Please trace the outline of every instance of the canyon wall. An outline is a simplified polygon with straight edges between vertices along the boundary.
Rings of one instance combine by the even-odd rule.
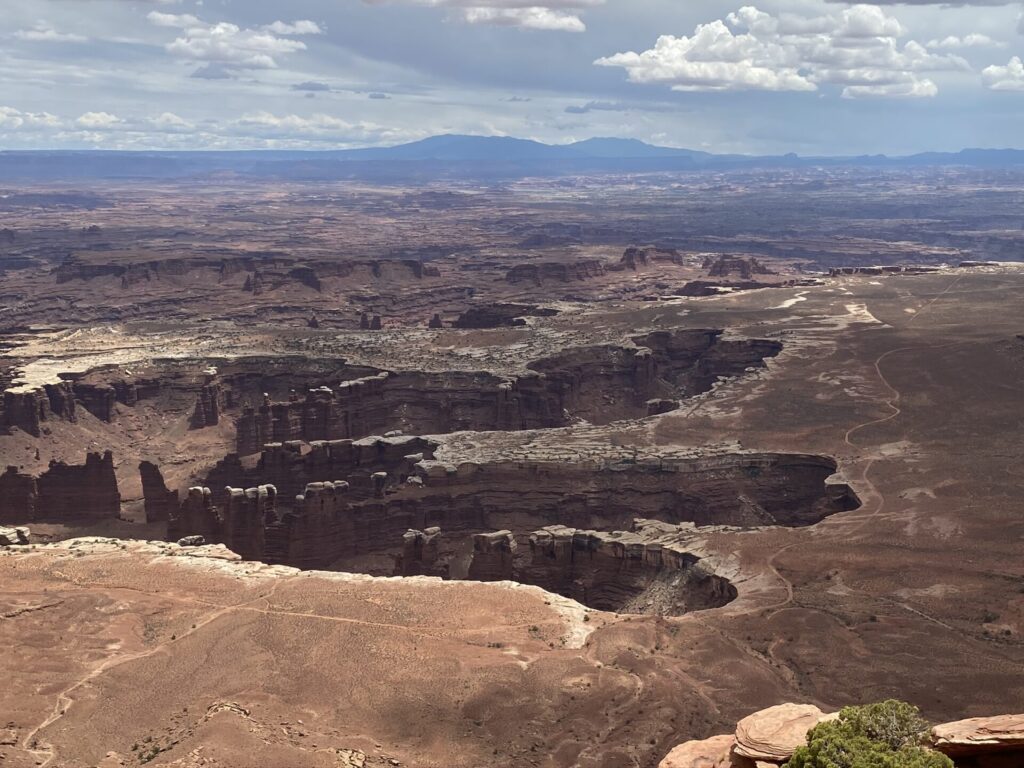
[[[294,392],[285,403],[265,398],[261,406],[245,408],[237,421],[237,451],[242,457],[259,452],[266,443],[347,439],[397,431],[416,434],[442,434],[451,432],[541,429],[563,426],[578,418],[600,424],[622,419],[647,417],[651,412],[650,400],[660,401],[654,412],[664,412],[672,399],[707,391],[719,377],[739,375],[751,367],[763,367],[765,359],[780,353],[782,344],[766,340],[723,340],[720,330],[695,329],[651,334],[634,339],[635,347],[609,345],[571,349],[529,364],[530,372],[516,378],[503,378],[482,372],[384,372],[309,389],[303,397]]]
[[[467,535],[505,530],[521,536],[550,525],[618,530],[629,527],[637,516],[670,523],[755,527],[767,525],[804,526],[859,504],[847,485],[829,480],[837,467],[832,460],[817,456],[774,454],[734,454],[690,460],[666,460],[636,464],[592,465],[581,462],[499,462],[451,467],[409,452],[426,444],[419,437],[381,441],[322,443],[304,455],[300,444],[269,446],[256,470],[238,469],[243,480],[260,479],[252,488],[275,488],[269,496],[220,487],[224,490],[192,489],[168,522],[170,539],[200,534],[212,542],[222,543],[246,557],[305,568],[324,568],[342,558],[396,550],[407,531],[438,527],[446,533]],[[295,483],[307,483],[298,493]],[[249,501],[261,500],[255,509]]]
[[[37,477],[19,473],[16,467],[9,467],[0,478],[0,522],[54,521],[58,522],[119,517],[120,511],[120,497],[111,451],[102,454],[89,452],[83,465],[69,465],[62,462],[51,461],[49,469]]]

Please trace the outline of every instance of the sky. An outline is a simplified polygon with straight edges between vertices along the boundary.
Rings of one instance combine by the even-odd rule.
[[[0,149],[327,149],[397,144],[445,133],[513,136],[560,144],[601,135],[634,138],[656,144],[725,153],[824,155],[958,150],[967,147],[1024,147],[1024,12],[1020,3],[904,4],[858,5],[820,0],[758,0],[755,6],[727,0],[547,0],[460,0],[0,0]]]

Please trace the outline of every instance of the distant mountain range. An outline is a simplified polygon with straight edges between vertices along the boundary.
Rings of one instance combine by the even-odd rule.
[[[636,139],[594,138],[566,145],[553,145],[517,138],[456,135],[442,135],[398,146],[342,150],[155,151],[0,151],[0,183],[22,180],[59,180],[216,177],[303,179],[357,179],[387,181],[422,181],[445,178],[494,180],[535,176],[556,176],[592,173],[643,173],[715,169],[847,166],[876,167],[968,166],[988,168],[1024,167],[1024,149],[967,149],[954,153],[924,153],[902,157],[872,156],[825,157],[726,155],[650,145]]]

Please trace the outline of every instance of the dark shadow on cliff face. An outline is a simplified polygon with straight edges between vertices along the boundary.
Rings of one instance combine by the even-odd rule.
[[[170,538],[198,535],[224,544],[245,558],[306,568],[362,572],[374,575],[427,575],[470,580],[513,580],[537,585],[604,610],[673,613],[723,605],[735,597],[735,590],[678,544],[698,526],[729,526],[751,529],[767,526],[806,526],[860,505],[851,488],[833,478],[837,464],[826,456],[741,453],[596,465],[568,462],[497,462],[449,467],[431,459],[438,445],[422,438],[398,438],[318,443],[308,453],[298,444],[268,446],[256,468],[223,467],[218,491],[193,489],[170,520]],[[296,480],[306,483],[296,494]]]
[[[506,531],[465,535],[446,535],[438,528],[405,533],[402,552],[397,559],[396,575],[429,575],[453,580],[510,581],[537,586],[598,610],[621,613],[673,615],[722,606],[735,599],[738,593],[728,579],[716,573],[694,553],[688,552],[682,539],[686,530],[637,519],[631,531],[605,532],[579,530],[553,525],[525,536]]]

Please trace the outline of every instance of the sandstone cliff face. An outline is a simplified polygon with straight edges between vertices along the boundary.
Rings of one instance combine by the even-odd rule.
[[[186,257],[152,258],[146,261],[126,263],[112,260],[108,263],[89,261],[75,254],[65,260],[53,273],[58,284],[102,278],[114,278],[125,289],[144,284],[196,274],[209,276],[210,280],[218,282],[239,274],[257,275],[267,291],[294,284],[301,285],[317,291],[321,290],[321,280],[331,278],[363,283],[398,280],[421,280],[425,275],[424,265],[417,259],[318,260],[300,260],[282,255],[274,256],[268,255],[227,258],[217,262],[209,259]]]
[[[22,523],[34,521],[36,517],[38,491],[36,479],[30,475],[18,473],[18,467],[8,466],[4,474],[0,476],[0,523]]]
[[[518,265],[509,270],[506,276],[506,281],[512,284],[527,282],[540,286],[547,282],[556,282],[563,283],[586,280],[604,275],[606,271],[604,263],[596,259],[567,262],[543,262]]]
[[[27,433],[37,437],[41,435],[43,426],[52,419],[60,419],[71,422],[77,421],[75,399],[71,384],[67,382],[32,389],[7,390],[4,394],[4,418],[7,428],[16,427]]]
[[[61,462],[51,462],[49,469],[38,478],[38,496],[37,509],[39,518],[59,520],[89,518],[117,517],[120,513],[120,496],[111,452],[107,451],[102,456],[98,453],[88,453],[85,465],[68,465]]]
[[[533,317],[548,317],[556,315],[558,311],[551,309],[543,309],[534,305],[510,303],[489,303],[489,304],[472,307],[463,312],[453,323],[453,327],[463,329],[490,329],[502,327],[514,327],[518,318]],[[438,325],[431,327],[442,327]]]
[[[677,544],[669,544],[658,536],[657,526],[649,527],[645,521],[638,521],[634,532],[606,532],[586,531],[551,525],[530,536],[531,561],[518,570],[516,579],[568,597],[596,609],[626,613],[657,613],[663,615],[679,615],[691,611],[723,606],[737,597],[737,591],[727,580],[700,565],[701,559]]]
[[[448,575],[447,569],[437,569],[437,563],[440,553],[439,549],[441,534],[441,528],[433,527],[425,531],[409,530],[403,536],[403,549],[401,557],[396,566],[396,575],[408,577],[419,575],[438,576],[443,577]]]
[[[472,538],[473,550],[467,576],[469,580],[480,581],[508,581],[516,579],[515,558],[518,546],[515,536],[511,531],[504,530],[499,532],[475,534]]]
[[[74,385],[74,396],[88,412],[104,422],[113,422],[115,418],[115,409],[118,398],[116,389],[112,385],[80,383]]]
[[[529,364],[530,372],[512,380],[485,373],[463,372],[434,373],[411,371],[379,373],[309,389],[304,396],[294,393],[284,402],[264,398],[262,406],[245,408],[237,420],[237,452],[243,456],[257,453],[268,443],[349,439],[397,431],[414,434],[441,434],[462,431],[526,430],[564,426],[578,417],[599,425],[622,419],[647,417],[652,411],[650,400],[662,401],[652,409],[660,414],[678,397],[706,392],[720,377],[736,376],[778,354],[783,347],[779,342],[755,339],[725,340],[717,329],[697,329],[655,333],[633,339],[636,346],[600,346],[571,349]]]
[[[810,525],[835,512],[856,507],[857,499],[845,484],[825,482],[835,471],[835,462],[819,456],[743,454],[635,465],[597,465],[511,462],[449,467],[428,458],[435,446],[419,437],[372,440],[316,443],[305,454],[301,443],[268,446],[256,468],[247,470],[235,458],[215,472],[219,483],[191,491],[169,523],[170,540],[198,534],[213,542],[223,543],[249,558],[305,568],[323,568],[342,558],[395,551],[406,533],[438,527],[447,535],[473,536],[498,530],[523,537],[544,526],[628,529],[638,515],[671,524],[690,522],[702,525]],[[597,586],[608,572],[634,579],[633,594],[647,590],[649,568],[683,572],[694,563],[657,547],[635,546],[647,539],[619,534],[613,537],[588,530],[557,540],[575,542],[561,557],[537,558],[535,581],[556,585],[579,579]],[[665,587],[683,586],[713,602],[732,597],[727,586],[700,577],[699,589],[690,581],[698,573],[689,571]],[[507,574],[507,564],[485,563],[500,551],[500,539],[480,538],[480,574]],[[251,496],[223,485],[224,480],[258,490],[273,485],[275,491],[257,512],[240,512]],[[508,560],[517,558],[510,543]],[[545,550],[538,539],[535,552]],[[262,518],[264,532],[256,532]]]
[[[52,461],[48,470],[37,477],[18,473],[17,468],[10,466],[0,478],[0,522],[25,522],[40,520],[57,522],[116,517],[120,515],[120,497],[111,451],[102,455],[89,452],[84,465],[68,465],[62,462]]]
[[[462,465],[456,468],[429,461],[421,462],[422,486],[404,488],[388,498],[412,500],[429,516],[476,510],[486,511],[487,530],[536,528],[557,523],[580,528],[627,528],[635,517],[710,525],[759,526],[768,525],[809,526],[836,512],[856,508],[859,502],[847,485],[825,482],[836,470],[835,462],[824,457],[792,454],[734,454],[693,460],[663,460],[658,462],[589,466],[581,463],[507,462]]]
[[[727,277],[735,275],[744,280],[749,280],[756,275],[769,275],[774,273],[755,258],[723,254],[716,257],[710,256],[705,259],[703,267],[711,277]]]
[[[660,261],[676,264],[684,264],[683,257],[677,250],[652,247],[630,247],[625,250],[620,260],[618,267],[622,269],[636,270]]]
[[[935,748],[954,759],[957,768],[1018,768],[1024,764],[1024,713],[988,717],[972,718],[955,722],[936,725],[931,732],[931,741]]]
[[[197,396],[196,403],[191,422],[193,428],[198,429],[217,425],[220,420],[220,415],[225,403],[225,395],[219,382],[212,382],[202,386]]]
[[[167,489],[162,474],[156,465],[147,461],[142,461],[139,466],[144,498],[144,507],[146,522],[158,522],[167,521],[171,515],[177,513],[178,503],[178,493]]]

